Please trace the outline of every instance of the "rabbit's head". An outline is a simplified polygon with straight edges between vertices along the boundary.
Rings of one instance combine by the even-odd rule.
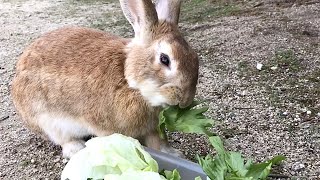
[[[127,54],[127,58],[125,64],[125,77],[130,87],[134,89],[138,89],[146,101],[153,106],[178,105],[183,108],[189,105],[192,101],[195,95],[198,77],[199,61],[197,55],[188,44],[183,37],[178,28],[178,23],[181,1],[179,0],[160,0],[156,3],[156,7],[152,4],[151,0],[120,0],[122,9],[126,17],[134,29],[135,36],[128,45],[126,50]]]

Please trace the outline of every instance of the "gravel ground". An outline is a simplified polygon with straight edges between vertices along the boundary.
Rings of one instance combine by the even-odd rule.
[[[183,6],[180,26],[186,37],[199,54],[201,61],[201,67],[197,98],[205,100],[210,108],[208,115],[217,122],[213,130],[222,136],[228,149],[242,152],[248,158],[252,158],[258,161],[266,159],[278,154],[286,155],[287,159],[281,166],[276,168],[277,173],[300,179],[320,179],[320,37],[320,2],[309,0],[296,0],[237,1],[211,0],[203,1],[187,0]],[[127,37],[132,35],[131,28],[125,20],[117,1],[87,0],[70,1],[60,0],[0,0],[0,148],[0,179],[58,179],[66,161],[61,156],[61,148],[42,139],[31,132],[22,124],[13,107],[10,96],[10,83],[15,73],[14,69],[17,58],[24,48],[41,34],[66,25],[76,25],[97,28]],[[208,146],[204,137],[176,133],[172,133],[170,137],[171,144],[185,153],[188,159],[193,160],[195,154],[214,153]]]

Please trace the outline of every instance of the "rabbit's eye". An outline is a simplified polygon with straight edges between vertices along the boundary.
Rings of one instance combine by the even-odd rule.
[[[168,66],[169,66],[170,62],[170,60],[168,56],[168,55],[161,53],[160,58],[160,62],[165,65]]]

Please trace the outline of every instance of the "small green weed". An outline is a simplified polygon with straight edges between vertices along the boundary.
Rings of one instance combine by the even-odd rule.
[[[316,112],[320,111],[319,103],[320,91],[320,70],[317,66],[313,69],[308,69],[303,63],[302,59],[300,59],[296,56],[294,51],[290,49],[287,50],[277,51],[274,56],[268,63],[264,65],[263,71],[258,71],[256,75],[258,79],[260,85],[265,86],[266,92],[269,98],[268,104],[272,106],[281,108],[290,103],[298,104],[301,108],[306,108],[312,112],[310,116],[315,116]],[[299,108],[297,112],[301,112]]]
[[[234,3],[226,3],[216,2],[205,0],[189,0],[191,1],[186,1],[182,6],[181,21],[187,21],[191,23],[194,23],[204,21],[210,21],[211,17],[212,18],[235,15],[239,13],[240,12],[240,8]]]
[[[31,165],[31,161],[29,160],[23,160],[22,159],[21,166],[25,167],[29,165],[30,163]]]
[[[95,20],[90,22],[90,27],[96,29],[102,30],[106,30],[109,26],[106,22],[106,19],[95,19]]]
[[[255,71],[253,71],[253,67],[249,64],[251,63],[245,60],[240,61],[237,65],[237,68],[238,76],[242,78],[246,78],[246,79],[251,76],[253,75],[251,74]]]
[[[277,67],[277,68],[280,72],[287,71],[294,72],[298,72],[301,68],[301,63],[297,57],[295,55],[293,50],[286,50],[282,51],[278,51],[275,53],[275,57],[271,60],[271,66],[273,67]]]

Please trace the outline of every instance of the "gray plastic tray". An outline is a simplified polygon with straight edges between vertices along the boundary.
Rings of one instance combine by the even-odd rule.
[[[158,151],[145,147],[145,150],[149,153],[150,153],[153,158],[158,162],[159,168],[160,170],[164,169],[166,170],[170,170],[177,169],[179,172],[182,180],[194,180],[194,178],[199,176],[203,179],[201,180],[206,180],[207,178],[206,174],[203,171],[201,167],[197,164],[187,160],[173,156],[169,154]]]

